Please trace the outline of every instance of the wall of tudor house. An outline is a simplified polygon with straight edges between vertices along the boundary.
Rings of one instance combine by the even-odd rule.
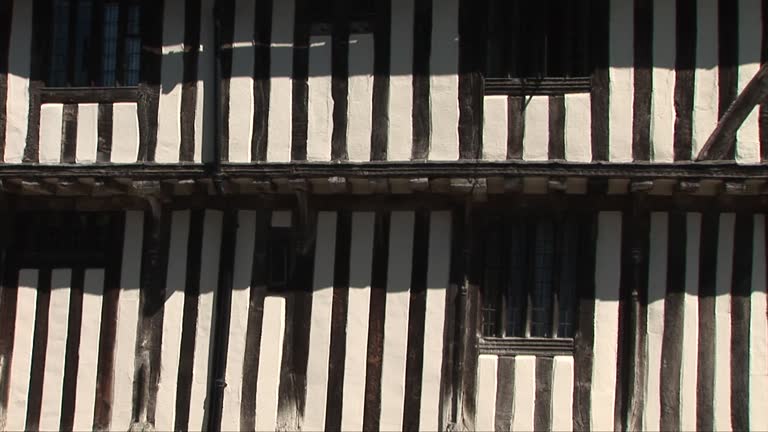
[[[767,423],[768,400],[763,390],[768,381],[768,306],[766,302],[766,215],[743,213],[654,212],[637,215],[612,211],[597,213],[595,242],[585,251],[594,276],[580,295],[574,355],[496,355],[469,350],[465,360],[456,357],[458,285],[465,279],[461,269],[463,215],[450,211],[319,211],[311,251],[296,261],[296,276],[285,289],[273,289],[267,276],[270,231],[298,223],[291,210],[176,210],[163,215],[159,224],[141,211],[129,211],[106,268],[26,268],[7,272],[0,299],[4,332],[0,337],[0,424],[4,430],[37,429],[128,429],[133,422],[149,423],[159,430],[209,427],[218,373],[224,377],[221,430],[323,429],[446,430],[457,408],[462,426],[472,430],[670,429],[695,430],[758,430]],[[222,274],[231,272],[230,319],[226,329],[225,370],[216,372],[215,328],[221,326]],[[157,287],[146,278],[157,271]]]
[[[199,162],[213,158],[213,118],[219,102],[223,105],[223,158],[233,163],[306,161],[435,160],[480,159],[492,160],[641,161],[668,162],[690,160],[697,154],[723,113],[756,72],[766,52],[764,3],[757,0],[593,0],[594,71],[591,92],[548,96],[482,96],[477,41],[470,32],[478,27],[479,13],[470,1],[390,0],[381,2],[368,31],[333,35],[311,34],[305,0],[273,1],[229,0],[221,2],[223,49],[221,101],[214,101],[213,0],[155,2],[145,14],[146,34],[140,98],[113,103],[82,100],[76,103],[47,102],[35,96],[40,64],[33,53],[41,51],[45,13],[28,1],[5,2],[0,43],[9,53],[0,60],[2,154],[5,162],[79,163],[156,161],[160,163]],[[738,133],[734,156],[739,163],[758,163],[768,158],[768,122],[763,105],[753,111]]]

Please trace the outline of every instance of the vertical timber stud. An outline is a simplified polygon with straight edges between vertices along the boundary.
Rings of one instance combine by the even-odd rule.
[[[209,403],[207,416],[208,420],[207,430],[212,431],[220,430],[223,405],[223,395],[226,384],[225,379],[228,338],[230,326],[231,303],[233,283],[234,261],[234,253],[237,228],[237,210],[227,209],[224,216],[224,231],[222,235],[218,285],[217,291],[214,302],[212,367],[209,381],[208,398]]]
[[[157,144],[157,133],[162,54],[162,44],[164,9],[164,0],[143,0],[141,14],[142,53],[139,90],[138,114],[139,128],[139,148],[138,161],[154,161]]]
[[[485,33],[484,29],[486,21],[486,3],[469,0],[460,0],[459,7],[459,107],[460,113],[458,129],[459,133],[459,159],[481,159],[482,146],[483,84],[481,73],[482,60],[484,56],[484,45],[483,40],[480,36]]]
[[[476,403],[475,398],[477,383],[476,371],[477,367],[477,343],[480,327],[478,320],[480,303],[479,293],[480,277],[482,273],[482,243],[478,240],[481,234],[481,220],[475,212],[469,200],[465,205],[465,213],[463,237],[465,274],[465,278],[461,287],[458,301],[460,322],[458,323],[460,340],[460,346],[456,366],[461,380],[457,392],[460,387],[461,427],[466,430],[475,430],[475,423]]]
[[[163,307],[165,296],[165,278],[167,270],[167,254],[170,238],[171,212],[164,208],[157,197],[148,197],[150,211],[145,216],[145,223],[140,284],[140,312],[136,350],[133,392],[132,430],[141,430],[154,425],[154,411],[160,372],[160,353],[162,337]]]

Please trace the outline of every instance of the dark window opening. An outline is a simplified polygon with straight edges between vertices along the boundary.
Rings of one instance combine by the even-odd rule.
[[[538,94],[561,93],[588,91],[592,66],[590,61],[589,36],[589,0],[488,0],[485,73],[487,88],[490,92],[502,93],[505,84],[507,93]]]
[[[96,0],[53,0],[53,23],[47,82],[48,87],[102,87],[135,86],[139,83],[141,48],[140,25],[140,5],[138,1]]]
[[[485,267],[482,284],[482,336],[493,338],[570,338],[574,336],[576,294],[583,279],[580,266],[580,259],[589,240],[589,224],[578,218],[560,217],[507,217],[497,216],[490,220],[484,243],[484,259]]]
[[[352,33],[363,33],[371,31],[371,23],[375,14],[375,0],[359,0],[344,2],[337,0],[313,0],[309,5],[309,12],[311,19],[313,35],[317,35],[330,34],[334,23],[342,19],[347,22]]]

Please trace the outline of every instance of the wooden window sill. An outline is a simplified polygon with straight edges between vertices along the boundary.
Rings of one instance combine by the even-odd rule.
[[[543,357],[566,356],[572,356],[574,353],[574,340],[570,338],[487,338],[481,338],[478,342],[478,350],[479,354],[487,354],[504,356],[531,355]]]
[[[43,87],[39,89],[42,104],[43,103],[106,103],[129,102],[138,102],[139,91],[137,86],[127,86],[125,87]]]
[[[578,78],[551,78],[531,79],[509,78],[484,78],[484,92],[485,96],[498,95],[523,96],[556,95],[560,95],[578,93],[589,93],[591,90],[591,77],[580,77]]]

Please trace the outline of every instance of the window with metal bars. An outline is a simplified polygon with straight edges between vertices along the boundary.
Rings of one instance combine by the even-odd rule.
[[[485,78],[485,94],[516,94],[523,95],[572,93],[589,91],[592,65],[590,59],[590,4],[589,0],[488,0],[487,12]]]
[[[139,0],[51,0],[53,13],[49,63],[47,78],[47,87],[122,87],[138,85],[140,77],[141,41],[140,27],[141,9]]]
[[[585,274],[580,261],[591,238],[591,222],[588,218],[561,216],[557,217],[541,216],[496,215],[489,219],[485,236],[483,253],[484,271],[481,288],[482,296],[482,334],[484,338],[570,338],[574,336],[575,314],[575,300]]]

